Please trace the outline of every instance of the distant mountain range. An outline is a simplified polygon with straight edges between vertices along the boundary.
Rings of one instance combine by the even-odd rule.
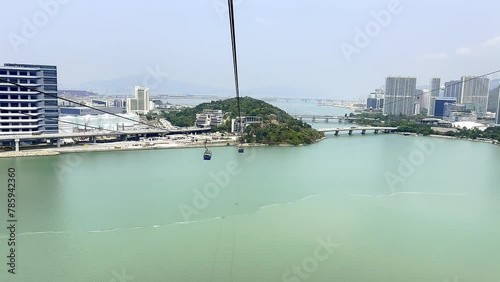
[[[235,95],[235,88],[227,87],[228,88],[207,86],[194,83],[166,79],[155,81],[154,77],[146,81],[142,76],[128,76],[114,79],[89,81],[81,84],[74,88],[88,91],[98,93],[102,95],[133,95],[135,85],[149,87],[152,95],[161,94],[165,95],[172,94],[190,94],[207,95],[230,96]],[[295,88],[283,86],[270,86],[264,87],[245,89],[240,89],[241,96],[266,97],[286,97],[291,98],[314,97],[314,93],[308,93]]]

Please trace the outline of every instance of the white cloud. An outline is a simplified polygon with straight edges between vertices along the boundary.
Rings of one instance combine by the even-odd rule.
[[[435,54],[429,54],[418,57],[418,59],[423,60],[444,60],[449,58],[447,57],[449,57],[447,53],[439,53]]]
[[[472,49],[468,47],[460,47],[460,49],[459,47],[455,53],[457,55],[462,56],[471,55],[472,53]]]
[[[493,48],[500,47],[500,36],[497,36],[490,39],[489,39],[481,44],[482,47],[487,48]]]

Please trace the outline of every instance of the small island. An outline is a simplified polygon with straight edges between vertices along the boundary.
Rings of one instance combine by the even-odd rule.
[[[324,134],[314,129],[308,124],[294,118],[279,108],[260,100],[248,97],[242,97],[240,100],[242,121],[245,125],[242,137],[244,143],[256,143],[270,145],[300,145],[311,144],[324,138]],[[211,128],[213,132],[234,132],[235,120],[237,125],[239,121],[237,118],[237,102],[236,98],[209,102],[200,104],[192,108],[189,108],[178,111],[164,112],[162,116],[176,126],[182,127],[191,126],[197,123],[197,114],[209,111],[219,111],[222,115],[222,121],[216,126]]]

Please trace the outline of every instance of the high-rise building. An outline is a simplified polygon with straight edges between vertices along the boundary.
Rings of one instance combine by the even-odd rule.
[[[487,108],[488,97],[489,91],[489,79],[485,77],[463,76],[461,79],[462,85],[461,94],[461,98],[460,103],[472,105],[476,112],[479,117],[483,117],[486,112]]]
[[[430,90],[426,89],[422,89],[422,90],[417,89],[417,91],[416,95],[420,96],[419,97],[420,106],[421,110],[424,110],[425,108],[427,114],[429,113],[430,101]]]
[[[33,134],[58,133],[58,119],[59,115],[57,97],[57,66],[41,65],[13,64],[7,63],[0,67],[0,78],[31,88],[31,89],[20,87],[7,83],[0,82],[0,134]],[[34,89],[47,93],[47,95],[31,90]]]
[[[135,86],[135,98],[127,98],[126,107],[127,105],[127,113],[134,113],[147,114],[151,109],[151,104],[149,100],[149,88],[145,87]]]
[[[384,95],[384,91],[382,88],[378,88],[380,89],[377,89],[373,92],[370,93],[367,100],[367,108],[370,109],[382,109],[383,107]]]
[[[435,116],[435,108],[436,100],[439,98],[437,97],[430,97],[429,101],[429,105],[428,116]]]
[[[441,87],[440,82],[441,81],[440,78],[435,77],[430,79],[430,91],[431,97],[439,97],[440,95],[440,91]]]
[[[496,124],[500,126],[500,97],[499,97],[497,110],[496,115]]]
[[[434,109],[436,99],[440,97],[440,87],[441,89],[440,82],[440,78],[431,78],[430,83],[430,95],[428,107],[428,115],[430,116],[434,116],[435,108]]]
[[[390,76],[386,78],[385,91],[385,95],[383,113],[387,115],[414,115],[414,97],[416,89],[416,77],[402,76]]]
[[[451,81],[445,82],[444,97],[449,98],[449,97],[453,97],[456,98],[457,101],[461,101],[462,84],[461,80],[453,80]]]
[[[500,94],[500,86],[496,86],[496,87],[490,90],[489,93],[488,102],[487,111],[492,113],[496,113],[497,109],[497,104]]]

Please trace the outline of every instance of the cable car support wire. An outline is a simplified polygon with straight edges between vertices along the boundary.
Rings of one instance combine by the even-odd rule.
[[[236,93],[238,121],[239,123],[238,130],[240,142],[240,146],[237,152],[243,153],[243,148],[241,145],[243,142],[243,130],[242,126],[241,107],[240,103],[239,84],[238,70],[237,59],[236,42],[235,29],[234,17],[233,0],[228,0],[228,6],[229,18],[230,28],[232,47],[233,63],[234,73],[235,87]]]

